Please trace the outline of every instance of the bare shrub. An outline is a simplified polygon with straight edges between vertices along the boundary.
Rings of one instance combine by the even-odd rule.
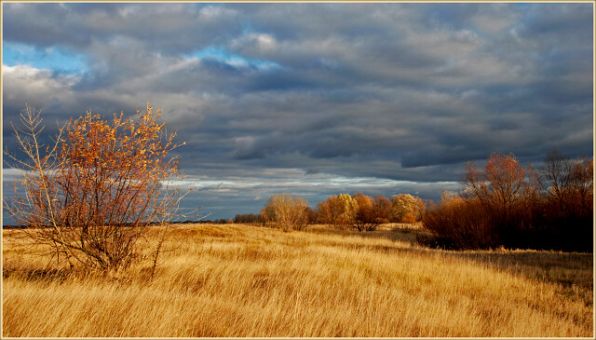
[[[546,188],[549,197],[559,203],[561,210],[574,211],[580,214],[591,212],[593,199],[592,193],[593,189],[593,160],[584,159],[578,160],[570,160],[555,152],[547,155],[544,177],[547,181]]]
[[[25,171],[22,181],[23,195],[16,191],[17,198],[6,205],[17,221],[27,226],[26,232],[38,243],[49,245],[53,251],[53,258],[60,263],[104,270],[117,270],[127,267],[138,255],[137,242],[143,235],[148,225],[167,220],[177,204],[174,192],[163,190],[161,181],[177,173],[177,162],[167,154],[176,147],[173,134],[168,134],[163,123],[158,122],[159,115],[149,104],[143,112],[139,112],[137,119],[125,118],[122,114],[114,116],[111,121],[102,119],[101,115],[89,113],[75,120],[71,120],[60,129],[54,144],[50,146],[42,145],[38,139],[43,128],[41,115],[28,107],[21,116],[22,130],[13,127],[20,149],[26,157],[20,158],[9,155],[14,164]]]
[[[308,203],[301,197],[289,195],[274,195],[269,200],[267,204],[261,211],[261,219],[267,224],[273,227],[281,228],[283,231],[294,230],[303,230],[308,224],[309,220]]]

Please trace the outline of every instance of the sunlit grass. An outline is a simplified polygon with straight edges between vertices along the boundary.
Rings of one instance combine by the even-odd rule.
[[[509,251],[449,252],[419,247],[411,242],[416,231],[405,227],[387,228],[365,235],[340,232],[326,232],[321,226],[306,232],[283,232],[272,229],[242,225],[180,225],[170,227],[154,280],[149,282],[150,261],[140,262],[124,274],[108,276],[61,271],[48,264],[48,258],[31,253],[42,251],[26,246],[18,231],[4,231],[3,336],[156,336],[384,336],[388,337],[431,336],[592,336],[592,255],[529,251]],[[153,228],[149,237],[155,243],[159,229]]]

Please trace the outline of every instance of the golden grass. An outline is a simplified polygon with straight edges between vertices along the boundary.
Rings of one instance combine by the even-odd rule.
[[[139,263],[124,276],[117,277],[65,272],[47,265],[47,258],[31,255],[32,250],[25,245],[19,231],[4,231],[3,320],[3,336],[57,337],[112,336],[164,337],[253,336],[353,336],[357,337],[470,336],[532,337],[553,336],[593,336],[592,285],[592,255],[529,251],[498,251],[452,252],[423,248],[410,243],[412,231],[398,227],[360,236],[349,233],[327,233],[318,228],[313,231],[284,233],[278,230],[242,225],[177,225],[170,227],[154,281],[148,282],[149,262]],[[153,227],[151,238],[160,231]]]

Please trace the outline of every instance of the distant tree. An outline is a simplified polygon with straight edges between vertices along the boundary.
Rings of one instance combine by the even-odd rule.
[[[393,196],[391,204],[391,220],[394,222],[409,223],[413,223],[421,220],[424,207],[424,201],[420,198],[416,196],[409,194],[401,194]]]
[[[564,244],[566,248],[588,250],[592,249],[593,229],[593,159],[568,159],[558,154],[551,153],[547,158],[542,178],[544,179],[543,185],[545,191],[543,207],[541,214],[542,219],[536,223],[541,225],[542,232],[557,240],[556,244]]]
[[[349,194],[340,194],[338,195],[329,197],[325,200],[319,203],[318,207],[317,216],[319,223],[330,224],[337,228],[344,228],[349,227],[353,224],[357,210],[357,204]]]
[[[323,224],[337,225],[338,215],[339,209],[336,208],[337,202],[337,196],[332,196],[322,201],[317,205],[316,214],[317,222]]]
[[[547,191],[551,198],[557,201],[561,209],[572,210],[572,209],[591,210],[592,206],[593,176],[593,160],[584,159],[578,160],[571,160],[563,156],[557,152],[552,152],[547,156],[545,168],[543,172],[543,177],[546,181]]]
[[[523,196],[524,189],[528,187],[528,183],[526,180],[526,171],[513,155],[492,154],[488,160],[484,172],[479,172],[473,164],[469,164],[467,168],[467,177],[468,191],[480,200],[484,205],[489,206],[493,209],[498,209],[503,213],[507,213],[509,208],[519,199]]]
[[[347,194],[340,194],[336,197],[339,203],[340,214],[338,219],[339,225],[344,226],[348,226],[353,225],[358,209],[358,203],[353,199],[351,195]]]
[[[380,195],[375,197],[373,204],[373,207],[377,223],[381,224],[390,222],[392,213],[392,202],[384,196]]]
[[[261,217],[264,222],[271,226],[280,228],[285,231],[292,230],[303,230],[308,224],[309,220],[308,203],[301,197],[283,194],[285,195],[273,195],[261,212]]]
[[[372,198],[362,193],[358,193],[352,197],[356,203],[357,207],[357,211],[354,220],[353,226],[356,230],[361,231],[372,231],[376,229],[379,224],[379,220],[375,210],[374,202]]]

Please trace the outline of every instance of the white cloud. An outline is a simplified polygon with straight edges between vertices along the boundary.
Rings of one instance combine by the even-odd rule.
[[[219,6],[206,6],[201,8],[199,12],[199,20],[217,20],[223,17],[229,17],[237,15],[237,11],[232,9]]]
[[[50,70],[41,69],[26,65],[18,65],[12,66],[2,65],[4,81],[4,101],[17,104],[23,107],[27,104],[43,109],[49,106],[57,103],[67,106],[75,101],[73,87],[81,78],[76,75],[56,75]]]
[[[258,174],[249,175],[241,177],[235,176],[214,177],[206,176],[188,176],[187,178],[164,181],[164,185],[174,188],[187,189],[198,189],[204,191],[211,191],[242,192],[248,190],[255,190],[269,192],[274,192],[282,188],[290,191],[295,190],[319,192],[331,191],[336,192],[376,191],[381,190],[395,190],[406,189],[413,192],[435,188],[441,188],[445,190],[458,190],[461,186],[459,182],[452,181],[432,182],[420,182],[371,177],[350,177],[324,173],[310,174],[301,169],[291,168],[271,168],[260,170]]]

